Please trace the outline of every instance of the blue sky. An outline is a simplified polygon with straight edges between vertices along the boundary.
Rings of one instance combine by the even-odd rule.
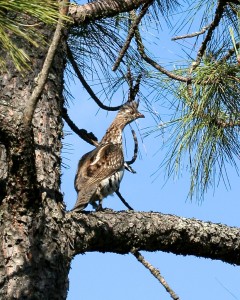
[[[144,146],[140,143],[141,157],[134,165],[137,175],[126,172],[121,185],[121,193],[132,207],[140,211],[152,211],[226,224],[232,226],[240,226],[239,213],[240,209],[239,194],[239,179],[233,171],[229,169],[232,188],[228,192],[222,184],[215,191],[214,196],[212,189],[206,196],[205,201],[201,204],[195,201],[185,201],[188,189],[185,178],[187,174],[178,180],[172,181],[171,179],[163,186],[165,181],[163,171],[153,183],[151,175],[158,165],[162,154],[154,155],[159,145],[159,141],[151,137],[143,140]],[[70,275],[70,288],[67,300],[80,299],[80,294],[84,300],[96,299],[103,300],[134,299],[171,299],[152,275],[131,255],[124,255],[92,253],[76,256],[72,264]],[[191,257],[184,257],[160,252],[143,254],[154,266],[159,268],[162,274],[181,299],[216,299],[220,300],[235,299],[240,299],[239,274],[239,267],[233,266],[220,262],[207,259]],[[72,118],[79,126],[93,132],[101,138],[115,114],[101,111],[96,115],[97,107],[91,100],[80,100],[71,106],[70,114]],[[76,200],[76,194],[73,185],[78,159],[86,152],[93,148],[74,135],[66,136],[66,142],[70,143],[72,150],[64,154],[64,161],[69,165],[69,169],[63,169],[63,183],[62,188],[65,194],[65,199],[68,209],[72,208]],[[126,209],[116,196],[111,196],[104,200],[104,206],[117,210]],[[148,123],[147,119],[141,119],[138,126],[141,130]],[[131,142],[128,151],[131,157]],[[76,86],[76,92],[80,91]]]
[[[153,211],[219,223],[240,227],[239,177],[229,166],[228,171],[232,189],[227,190],[222,183],[214,190],[210,190],[201,204],[194,200],[192,202],[187,199],[189,175],[183,170],[182,176],[178,179],[171,179],[165,184],[164,169],[160,172],[158,178],[153,181],[153,174],[157,169],[164,156],[164,151],[158,151],[162,145],[162,138],[152,135],[141,141],[140,134],[144,132],[144,128],[155,125],[153,120],[148,113],[144,112],[144,105],[139,108],[147,117],[138,121],[137,126],[133,125],[138,133],[140,151],[141,155],[133,166],[138,174],[133,174],[126,172],[122,182],[120,191],[127,201],[135,210],[144,211]],[[164,289],[152,275],[131,255],[126,255],[91,253],[78,256],[74,259],[69,277],[70,281],[70,288],[67,300],[86,299],[110,300],[134,299],[143,300],[171,299]],[[142,252],[147,260],[158,268],[169,284],[179,296],[181,300],[190,300],[214,299],[223,300],[240,299],[239,268],[222,262],[190,256],[185,257],[161,252],[152,253]],[[97,105],[90,99],[76,79],[75,84],[71,82],[71,89],[75,98],[74,102],[70,104],[69,115],[79,128],[84,128],[92,132],[100,139],[103,135],[116,114],[115,112],[98,111]],[[65,145],[63,149],[63,162],[68,165],[69,169],[63,169],[62,188],[67,209],[72,209],[76,200],[76,194],[73,184],[78,161],[83,154],[92,149],[92,146],[83,141],[74,134],[66,135],[64,141]],[[163,35],[162,42],[156,46],[166,61],[174,54],[178,54],[178,48],[166,41],[168,36]],[[126,209],[116,195],[104,200],[103,206],[118,210]],[[126,127],[127,151],[131,159],[133,146],[128,134],[130,130]],[[153,107],[161,114],[161,102],[156,102]],[[115,100],[114,105],[121,104],[121,99],[119,103]],[[69,132],[69,128],[65,126],[65,132]]]

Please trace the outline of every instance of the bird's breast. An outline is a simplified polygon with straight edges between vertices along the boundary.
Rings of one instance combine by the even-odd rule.
[[[121,181],[123,177],[124,171],[124,167],[109,177],[101,181],[96,191],[96,196],[100,199],[102,199],[115,192],[119,187]]]

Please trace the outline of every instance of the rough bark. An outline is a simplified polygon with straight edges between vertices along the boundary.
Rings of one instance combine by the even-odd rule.
[[[4,145],[2,144],[0,144],[0,203],[3,200],[6,194],[6,185],[7,171],[6,154],[6,149]]]
[[[85,22],[85,23],[91,21],[103,18],[114,16],[120,13],[130,11],[137,8],[141,5],[150,1],[148,0],[106,0],[104,1],[96,1],[82,5],[71,5],[69,9],[69,14],[73,19],[75,25]]]
[[[239,228],[192,219],[158,213],[135,212],[131,211],[116,212],[107,210],[103,212],[76,214],[78,213],[68,213],[64,222],[66,230],[70,239],[74,245],[73,255],[89,251],[112,252],[123,254],[129,253],[133,248],[138,250],[171,252],[180,255],[191,255],[219,260],[232,264],[240,265],[240,230]]]
[[[60,157],[62,130],[62,105],[63,75],[65,63],[64,48],[64,41],[59,48],[41,98],[38,102],[31,127],[25,125],[23,121],[26,104],[35,85],[35,80],[41,69],[47,50],[47,43],[38,49],[32,47],[20,39],[16,41],[20,48],[24,48],[30,57],[32,70],[24,76],[17,72],[11,62],[10,58],[6,54],[6,60],[8,64],[8,73],[1,73],[0,90],[0,134],[1,150],[0,156],[3,163],[0,168],[1,172],[1,184],[5,190],[1,190],[0,225],[0,244],[1,248],[0,257],[0,299],[66,299],[70,258],[65,248],[66,242],[66,237],[59,224],[62,217],[62,212],[60,206],[62,199],[60,192],[60,167],[61,161]],[[42,25],[39,29],[44,33],[46,40],[51,40],[53,30]]]

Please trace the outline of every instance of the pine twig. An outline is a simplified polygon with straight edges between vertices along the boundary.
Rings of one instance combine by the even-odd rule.
[[[233,56],[234,53],[235,55],[235,48],[230,48],[232,49],[229,49],[226,55],[222,57],[219,61],[219,63],[222,63],[226,61],[232,56]],[[240,47],[240,43],[238,43],[240,42],[236,43],[236,48],[239,49]]]
[[[110,111],[116,111],[120,109],[124,104],[118,106],[112,107],[107,106],[103,104],[93,91],[84,78],[80,71],[76,62],[74,58],[71,50],[67,44],[67,55],[70,62],[78,78],[88,93],[99,107],[105,110]]]
[[[140,263],[149,270],[154,277],[159,281],[170,295],[172,299],[176,300],[180,300],[179,296],[174,292],[163,277],[158,269],[153,267],[140,253],[140,252],[135,249],[132,249],[131,252]]]
[[[214,31],[216,29],[220,22],[222,16],[224,12],[224,8],[226,4],[226,2],[221,0],[218,0],[218,4],[216,9],[214,19],[210,25],[209,26],[208,31],[205,38],[202,43],[198,51],[196,59],[192,64],[192,70],[193,70],[199,65],[204,54],[208,43],[211,39]]]
[[[134,210],[133,209],[127,202],[123,197],[120,192],[119,189],[115,192],[124,205],[130,210]]]
[[[200,29],[200,31],[189,34],[184,35],[180,36],[176,36],[171,39],[173,41],[181,39],[191,38],[197,36],[204,34],[210,26],[210,25],[203,27],[201,31]]]
[[[134,101],[139,91],[140,87],[141,80],[142,78],[142,74],[139,74],[135,82],[135,84],[133,84],[133,77],[130,68],[128,68],[128,71],[126,76],[127,82],[129,86],[128,102]]]
[[[136,161],[138,149],[138,143],[136,135],[134,130],[132,128],[132,133],[134,141],[135,146],[134,147],[134,154],[132,160],[128,161],[124,163],[125,167],[125,169],[132,173],[137,173],[132,169],[133,168],[129,165],[132,164]],[[123,197],[118,189],[116,192],[115,192],[124,205],[130,210],[134,210],[133,209],[127,202]]]
[[[89,133],[84,129],[79,129],[70,118],[68,115],[67,110],[66,108],[63,108],[63,117],[66,122],[68,125],[72,130],[74,132],[82,139],[88,143],[95,146],[98,146],[98,141],[94,134],[92,133],[93,132]]]
[[[134,130],[132,128],[131,130],[134,141],[134,154],[131,160],[130,161],[126,161],[126,163],[128,166],[132,164],[136,161],[137,157],[138,149],[138,142],[136,134]]]
[[[183,82],[188,82],[192,80],[189,78],[177,75],[167,70],[161,66],[156,62],[146,55],[144,47],[139,30],[136,30],[135,33],[135,37],[137,44],[138,51],[143,59],[153,67],[170,78],[176,80]]]
[[[223,119],[219,118],[212,118],[210,123],[208,124],[210,125],[214,125],[218,127],[219,128],[224,128],[222,129],[229,128],[233,128],[237,126],[240,126],[240,120],[233,120],[231,119],[227,121]],[[209,119],[209,115],[205,113],[203,113],[199,115],[202,119],[206,119],[207,120]]]
[[[124,162],[124,168],[131,173],[136,174],[136,171],[126,162]]]
[[[118,68],[126,52],[130,45],[132,39],[136,30],[137,29],[139,24],[146,13],[149,7],[152,5],[153,1],[153,0],[150,1],[145,3],[142,8],[141,12],[139,14],[135,19],[128,33],[128,35],[124,44],[120,51],[115,63],[113,67],[112,68],[113,71],[116,71]]]
[[[53,38],[47,53],[42,69],[38,75],[37,80],[37,84],[32,93],[26,104],[25,110],[24,113],[24,123],[28,126],[31,124],[35,109],[37,105],[38,101],[48,77],[50,69],[57,49],[62,35],[62,30],[64,26],[61,16],[58,20],[58,22],[54,33]],[[63,2],[63,6],[60,10],[62,14],[63,15],[67,15],[68,9],[68,2],[70,2],[66,0],[64,1]]]

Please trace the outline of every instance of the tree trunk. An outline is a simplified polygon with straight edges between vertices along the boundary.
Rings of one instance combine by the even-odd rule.
[[[42,67],[48,45],[43,46],[38,49],[34,48],[20,40],[16,42],[20,48],[24,48],[31,59],[31,70],[24,76],[20,75],[12,65],[10,57],[6,56],[8,72],[1,74],[0,89],[0,109],[1,113],[0,120],[0,158],[1,162],[0,171],[1,204],[0,221],[1,250],[0,257],[0,280],[1,284],[0,299],[66,299],[70,259],[66,249],[66,237],[59,224],[62,217],[61,203],[62,199],[60,192],[60,179],[62,123],[61,115],[63,104],[62,96],[63,84],[63,74],[65,65],[64,50],[64,41],[62,41],[50,72],[49,77],[35,111],[32,128],[28,128],[24,125],[23,118],[25,105],[35,85],[36,78]],[[53,30],[44,26],[40,29],[44,34],[47,41],[51,41]]]

